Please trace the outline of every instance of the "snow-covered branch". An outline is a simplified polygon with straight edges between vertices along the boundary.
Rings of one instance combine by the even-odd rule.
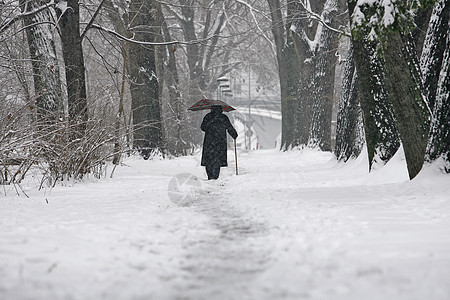
[[[395,28],[399,29],[403,28],[414,27],[414,18],[419,10],[427,8],[434,4],[436,0],[404,0],[400,1],[388,0],[356,0],[356,4],[350,17],[352,25],[352,31],[360,31],[360,29],[367,28],[370,40],[377,40],[383,37],[390,28]],[[361,32],[363,35],[368,33]]]
[[[319,22],[323,26],[332,31],[349,37],[351,36],[350,32],[344,27],[342,26],[339,28],[335,28],[329,25],[324,16],[325,13],[329,13],[329,11],[324,10],[324,11],[320,16],[319,14],[312,11],[309,5],[305,6],[301,1],[299,1],[299,5],[301,5],[306,13],[308,19]]]

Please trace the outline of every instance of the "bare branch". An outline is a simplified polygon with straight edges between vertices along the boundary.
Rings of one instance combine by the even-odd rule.
[[[80,37],[82,41],[87,32],[91,27],[100,11],[103,5],[106,1],[107,0],[102,0],[102,1],[97,8],[97,9],[93,15],[91,19],[85,28],[83,32]]]
[[[316,21],[317,21],[327,28],[328,29],[332,31],[343,35],[349,37],[351,37],[351,34],[347,31],[335,28],[330,26],[323,18],[323,16],[316,13],[315,13],[308,8],[301,2],[298,3],[303,6],[303,8],[307,13],[309,15],[308,18],[309,19]]]
[[[36,9],[32,11],[26,12],[21,13],[12,18],[8,20],[5,24],[1,25],[0,30],[0,34],[7,30],[10,27],[16,22],[20,20],[25,17],[31,16],[42,11],[51,7],[55,5],[55,2],[52,0],[47,4]]]
[[[214,34],[208,37],[201,39],[189,41],[177,41],[179,40],[167,42],[153,42],[137,41],[133,39],[128,38],[118,33],[113,30],[105,28],[96,24],[92,24],[91,27],[96,29],[101,30],[113,35],[119,39],[125,41],[129,41],[127,42],[143,45],[175,45],[173,44],[190,45],[203,43],[206,41],[219,37],[218,35]]]

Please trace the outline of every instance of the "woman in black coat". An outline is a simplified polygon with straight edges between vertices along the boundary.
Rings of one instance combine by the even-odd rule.
[[[235,140],[238,135],[227,116],[222,113],[222,107],[218,106],[213,106],[210,113],[206,114],[201,125],[201,130],[205,132],[202,156],[201,165],[206,167],[206,171],[209,179],[218,179],[220,172],[220,167],[227,167],[227,143],[226,132],[228,132]]]

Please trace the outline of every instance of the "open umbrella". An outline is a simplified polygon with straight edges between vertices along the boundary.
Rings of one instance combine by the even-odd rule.
[[[234,110],[236,109],[232,107],[226,103],[220,100],[207,99],[203,99],[193,104],[190,108],[189,106],[188,110],[195,111],[210,109],[214,106],[220,106],[224,112],[229,112]]]

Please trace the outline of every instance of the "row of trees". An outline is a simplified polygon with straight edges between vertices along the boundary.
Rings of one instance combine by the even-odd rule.
[[[343,81],[336,83],[342,88],[337,125],[335,153],[339,159],[345,161],[361,152],[363,145],[367,145],[370,166],[386,163],[403,145],[410,179],[419,173],[425,160],[431,161],[442,157],[447,162],[444,168],[448,173],[450,160],[448,68],[449,30],[449,1],[436,1],[415,0],[401,1],[365,1],[347,0],[293,1],[284,6],[280,0],[268,0],[272,15],[272,31],[276,43],[283,111],[282,142],[284,148],[311,146],[317,146],[326,151],[331,150],[330,136],[336,66],[341,54],[336,53],[344,36],[349,36],[350,40]]]
[[[214,96],[218,78],[232,73],[239,82],[239,69],[251,67],[266,85],[272,85],[271,79],[278,77],[282,103],[282,149],[309,146],[335,152],[339,159],[345,161],[361,152],[363,144],[367,145],[370,167],[387,162],[403,144],[411,179],[419,172],[425,159],[431,161],[442,157],[449,162],[448,31],[449,1],[417,0],[398,1],[310,0],[220,0],[214,1],[192,0],[147,1],[143,0],[7,0],[0,4],[0,87],[1,93],[0,148],[3,182],[19,182],[28,171],[39,168],[45,183],[68,177],[80,177],[89,172],[99,175],[104,171],[104,162],[111,158],[117,165],[123,152],[135,149],[146,159],[157,153],[180,155],[190,154],[201,141],[199,114],[187,114],[186,107],[201,98]],[[332,142],[332,114],[336,101],[339,105],[335,148]],[[342,81],[338,69],[343,62],[346,67]]]

